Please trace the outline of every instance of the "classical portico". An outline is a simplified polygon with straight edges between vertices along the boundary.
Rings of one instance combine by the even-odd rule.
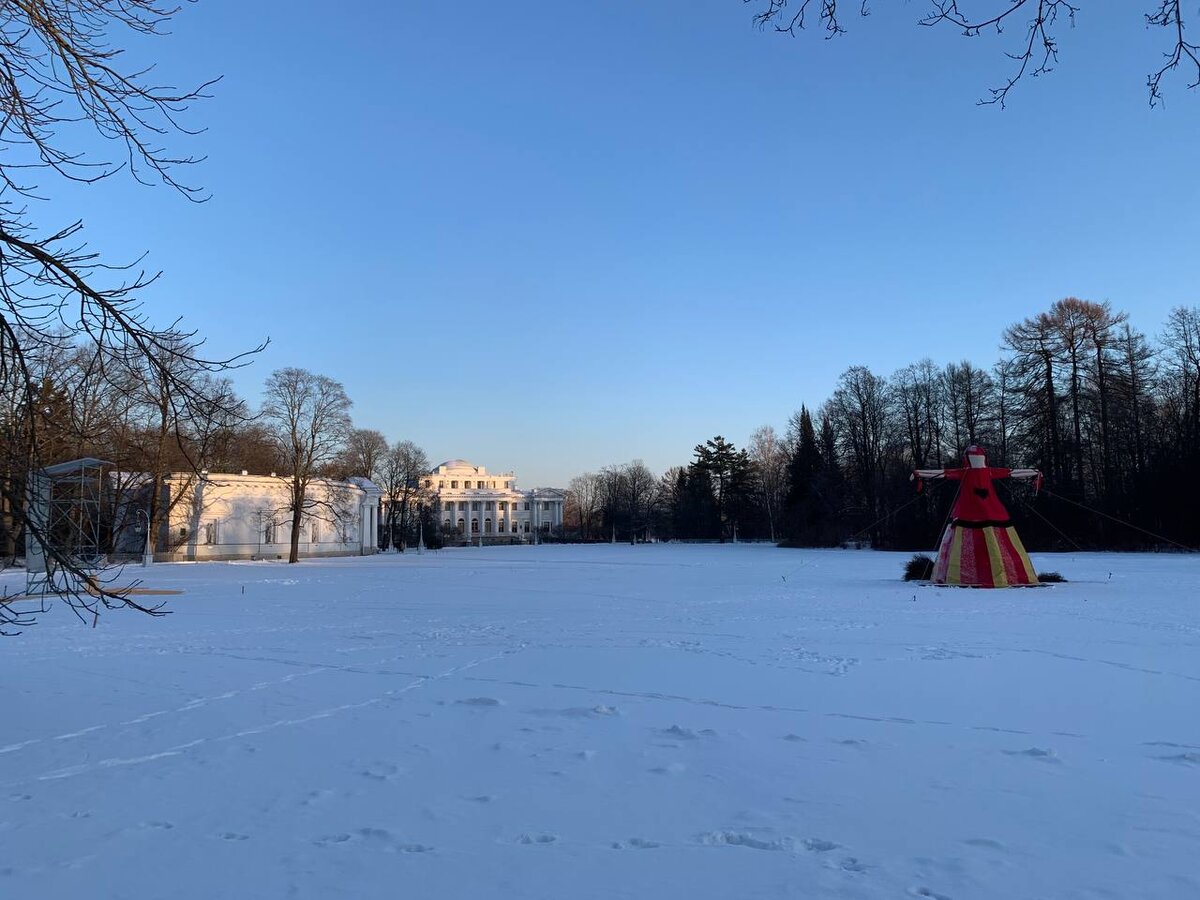
[[[541,535],[559,533],[563,522],[565,492],[552,488],[518,489],[516,477],[513,472],[489,473],[484,466],[476,466],[463,459],[453,459],[440,464],[424,478],[424,487],[435,499],[435,510],[444,532],[457,531],[465,537],[515,537],[521,540],[535,540]]]

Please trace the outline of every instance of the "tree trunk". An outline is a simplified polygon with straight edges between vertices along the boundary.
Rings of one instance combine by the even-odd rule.
[[[305,496],[305,486],[298,478],[293,481],[292,525],[290,541],[289,564],[298,562],[299,556],[299,542]]]

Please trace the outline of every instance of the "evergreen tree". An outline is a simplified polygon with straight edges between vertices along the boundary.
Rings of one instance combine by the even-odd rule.
[[[719,435],[695,447],[695,458],[690,468],[693,472],[707,477],[715,518],[712,524],[715,532],[714,536],[723,541],[734,534],[751,500],[752,480],[752,464],[746,451],[738,449]]]

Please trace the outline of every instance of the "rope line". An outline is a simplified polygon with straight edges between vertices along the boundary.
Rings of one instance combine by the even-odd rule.
[[[1159,534],[1153,532],[1109,514],[1053,492],[1048,489],[1043,488],[1044,492],[1048,495],[1078,507],[1082,509],[1133,529],[1156,539],[1167,543],[1189,552],[1196,552],[1195,548],[1190,547]]]
[[[1026,504],[1025,508],[1029,512],[1031,512],[1043,521],[1078,551],[1084,552],[1083,548],[1045,516],[1033,507],[1032,504]]]

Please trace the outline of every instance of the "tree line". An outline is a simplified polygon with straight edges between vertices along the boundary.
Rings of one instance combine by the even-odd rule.
[[[1109,548],[1124,549],[1190,547],[1200,542],[1200,524],[1193,512],[1200,495],[1193,473],[1200,462],[1200,308],[1174,308],[1157,339],[1150,339],[1110,304],[1068,297],[1004,330],[1001,358],[986,369],[966,360],[940,365],[927,357],[886,376],[858,364],[843,371],[830,397],[817,406],[800,405],[781,433],[769,424],[756,430],[741,450],[719,435],[696,446],[692,460],[654,478],[640,461],[581,475],[571,482],[568,525],[581,539],[769,539],[796,546],[831,546],[850,540],[901,550],[934,545],[953,499],[951,484],[917,496],[909,477],[914,468],[956,467],[966,446],[976,442],[987,448],[992,466],[1033,466],[1046,474],[1042,493],[1001,481],[999,488],[1028,545],[1035,549]]]
[[[386,502],[380,537],[382,547],[404,546],[418,527],[417,512],[421,505],[419,476],[430,468],[425,452],[410,440],[388,441],[380,431],[354,427],[350,413],[352,404],[342,385],[330,377],[291,367],[279,369],[267,377],[262,405],[256,411],[237,395],[228,379],[190,361],[186,354],[138,354],[96,365],[92,348],[67,336],[26,349],[24,360],[38,385],[32,411],[21,385],[12,381],[0,402],[0,415],[7,424],[0,449],[3,506],[0,510],[0,547],[9,561],[24,554],[30,440],[36,445],[35,459],[50,464],[83,457],[106,461],[105,529],[110,547],[119,543],[117,529],[148,528],[151,535],[162,536],[173,503],[187,502],[188,491],[177,492],[163,502],[165,479],[176,473],[193,480],[210,471],[278,477],[287,489],[287,503],[275,514],[292,525],[290,560],[298,559],[300,523],[304,516],[322,518],[321,502],[309,488],[315,479],[371,478],[381,487]],[[145,511],[145,520],[116,511],[132,506]]]

